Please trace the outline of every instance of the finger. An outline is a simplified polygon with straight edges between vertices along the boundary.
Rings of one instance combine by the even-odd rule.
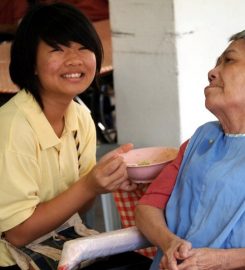
[[[159,267],[160,270],[165,269],[166,269],[166,258],[167,257],[163,256],[160,262]]]
[[[131,143],[126,143],[128,144],[124,144],[119,147],[120,148],[118,148],[114,150],[118,153],[116,154],[121,154],[126,153],[131,150],[133,149],[134,145]]]
[[[178,270],[189,270],[193,269],[193,265],[189,263],[191,262],[188,261],[188,259],[182,262],[182,263],[178,265]]]
[[[136,184],[131,182],[131,181],[127,179],[126,181],[122,182],[122,183],[119,188],[121,190],[129,192],[133,191],[137,189],[137,185]]]
[[[113,191],[118,189],[125,180],[126,182],[127,176],[126,170],[125,168],[123,164],[122,164],[120,168],[112,173],[112,174],[107,176],[105,180],[106,181],[106,185],[109,190],[113,190]]]
[[[119,180],[111,182],[108,184],[107,189],[109,192],[113,192],[118,190],[122,184],[122,180],[120,178]]]
[[[128,178],[127,169],[126,170],[126,166],[123,162],[123,164],[121,164],[119,168],[113,173],[113,177],[116,181],[116,179],[120,179],[122,180],[121,183],[125,182]]]
[[[180,259],[184,259],[190,256],[190,251],[192,247],[192,246],[190,242],[186,242],[180,246],[178,252],[178,258]]]
[[[109,152],[103,156],[100,160],[103,161],[110,159],[110,158],[127,152],[133,149],[133,144],[129,143],[128,144],[124,144],[117,148]]]
[[[166,268],[170,270],[178,270],[177,264],[177,260],[172,256],[170,257],[167,258],[168,263],[167,261],[167,267]]]
[[[133,191],[137,189],[137,184],[130,182],[129,186],[127,188],[128,193],[129,192]]]
[[[112,157],[106,161],[102,162],[99,162],[99,163],[103,169],[103,175],[105,176],[109,176],[116,172],[116,171],[120,170],[124,171],[122,172],[127,175],[126,165],[123,160],[123,158],[119,156],[117,157],[113,156],[115,157]]]
[[[176,270],[178,270],[177,265],[177,261],[173,255],[172,252],[168,251],[170,252],[166,252],[162,258],[160,264],[163,269]]]

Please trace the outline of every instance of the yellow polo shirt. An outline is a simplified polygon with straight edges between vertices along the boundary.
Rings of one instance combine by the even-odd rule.
[[[58,138],[33,96],[22,90],[7,103],[0,108],[0,233],[10,229],[19,224],[31,216],[34,211],[37,204],[49,200],[65,190],[75,182],[81,176],[87,174],[95,164],[96,160],[96,136],[95,127],[89,111],[86,107],[72,101],[68,108],[65,117],[65,127],[61,138]],[[3,243],[0,242],[0,266],[6,266],[14,264]],[[81,152],[80,164],[80,171],[78,171],[78,159],[74,136],[74,134],[77,129]]]

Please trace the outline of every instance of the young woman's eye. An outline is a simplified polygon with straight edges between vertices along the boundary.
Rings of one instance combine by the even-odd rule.
[[[85,50],[88,49],[84,46],[82,46],[78,49],[81,50]]]
[[[57,46],[58,47],[53,47],[50,52],[56,52],[63,51],[61,47]]]

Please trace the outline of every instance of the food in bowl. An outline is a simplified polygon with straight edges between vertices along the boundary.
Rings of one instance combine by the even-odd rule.
[[[139,166],[150,165],[150,161],[143,160],[143,161],[138,162],[137,165]]]
[[[127,165],[127,171],[129,179],[136,183],[148,183],[155,179],[160,172],[163,168],[165,166],[177,156],[178,149],[169,147],[148,147],[142,148],[134,149],[126,153],[122,154]]]

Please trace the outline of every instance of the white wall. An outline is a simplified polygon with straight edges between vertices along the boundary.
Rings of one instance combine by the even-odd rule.
[[[110,0],[110,11],[112,32],[113,52],[114,78],[116,97],[117,126],[119,143],[133,142],[136,147],[143,146],[161,145],[176,146],[188,138],[199,125],[215,118],[205,109],[203,90],[207,83],[207,72],[214,64],[217,58],[227,45],[230,35],[244,29],[245,0],[114,0]]]

